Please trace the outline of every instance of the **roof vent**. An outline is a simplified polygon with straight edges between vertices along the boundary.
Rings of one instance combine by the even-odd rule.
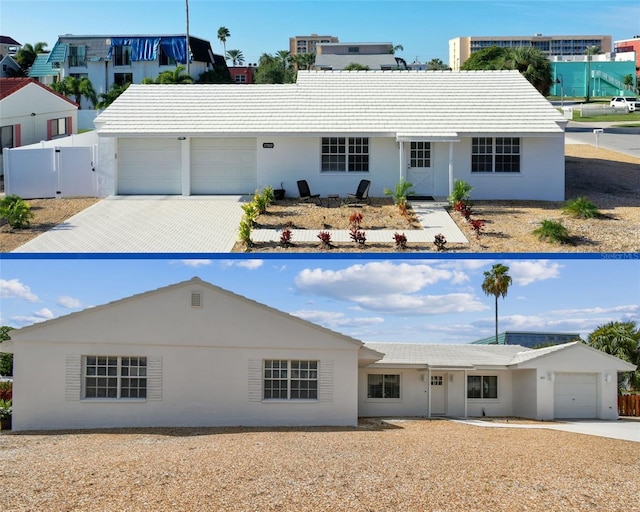
[[[191,306],[194,308],[198,308],[202,307],[202,297],[201,292],[192,292],[191,295]]]

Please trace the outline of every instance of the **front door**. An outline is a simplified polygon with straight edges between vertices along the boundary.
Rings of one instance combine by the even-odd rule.
[[[431,415],[446,415],[446,383],[445,374],[432,374],[431,377],[430,387],[431,395]]]
[[[432,158],[431,143],[422,141],[410,142],[407,157],[408,168],[407,175],[407,181],[413,184],[413,189],[416,195],[423,196],[432,196],[434,192],[434,173],[432,165]]]

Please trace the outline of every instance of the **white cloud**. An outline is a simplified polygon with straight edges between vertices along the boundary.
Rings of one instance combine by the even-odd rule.
[[[245,268],[250,270],[254,270],[260,268],[264,264],[264,260],[258,259],[250,259],[242,260],[224,260],[220,262],[225,267],[238,267]]]
[[[525,286],[537,281],[558,278],[563,265],[547,260],[540,260],[536,261],[518,261],[510,262],[509,266],[510,272],[513,282],[521,286]]]
[[[343,313],[337,313],[325,311],[313,310],[301,310],[290,313],[293,315],[313,323],[315,323],[331,329],[344,329],[345,327],[360,328],[382,324],[385,319],[378,317],[351,317],[347,316]]]
[[[436,315],[448,313],[465,313],[484,310],[489,308],[471,294],[461,293],[453,293],[444,295],[407,295],[397,294],[382,296],[361,297],[356,301],[362,308],[374,311],[400,315]]]
[[[68,296],[62,296],[57,299],[57,305],[67,309],[80,309],[84,307],[83,303],[78,299]]]
[[[12,321],[21,324],[30,324],[42,322],[54,318],[53,312],[47,308],[43,308],[34,312],[32,316],[15,316],[11,318]]]
[[[182,259],[184,260],[179,260],[178,263],[182,264],[189,267],[196,268],[209,265],[213,262],[212,261],[207,259]]]
[[[31,292],[30,287],[22,283],[17,279],[8,280],[0,279],[0,297],[5,298],[17,298],[26,300],[30,302],[36,302],[39,300],[37,296]]]

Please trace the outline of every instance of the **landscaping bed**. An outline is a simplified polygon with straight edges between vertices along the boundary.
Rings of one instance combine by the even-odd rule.
[[[3,483],[3,510],[15,512],[32,510],[73,511],[153,510],[158,512],[182,510],[285,511],[384,511],[389,510],[560,511],[606,510],[611,512],[636,510],[639,470],[638,443],[549,430],[476,427],[444,420],[416,420],[394,421],[367,420],[353,428],[166,428],[37,433],[0,433],[0,479]]]

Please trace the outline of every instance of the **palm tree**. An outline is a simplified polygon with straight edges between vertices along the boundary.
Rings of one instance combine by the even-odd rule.
[[[399,45],[391,46],[389,50],[390,55],[391,54],[395,54],[398,51],[404,51],[404,49],[402,45],[400,43]]]
[[[235,49],[237,50],[229,50],[226,54],[227,61],[228,59],[232,60],[232,65],[235,66],[238,64],[243,64],[244,62],[244,57],[242,52],[243,51]]]
[[[162,72],[154,79],[150,77],[146,77],[142,80],[142,84],[184,84],[193,82],[193,78],[185,73],[185,66],[179,65],[173,70],[167,70]]]
[[[353,62],[343,67],[343,70],[345,70],[352,71],[350,70],[359,71],[366,71],[370,69],[368,66],[358,63]]]
[[[432,58],[427,64],[427,69],[430,70],[451,70],[451,68],[440,59],[438,58]]]
[[[592,332],[588,336],[587,343],[592,347],[631,363],[640,366],[640,330],[635,321],[627,321],[625,322],[612,322],[599,326]],[[627,388],[640,389],[640,369],[627,375],[623,375],[619,381],[619,388]]]
[[[587,57],[587,68],[586,87],[585,102],[590,102],[590,94],[591,72],[591,60],[592,56],[600,53],[600,48],[597,46],[590,46],[585,49],[585,53]]]
[[[26,71],[32,66],[38,54],[42,53],[46,53],[46,49],[48,45],[46,42],[38,42],[33,45],[27,43],[17,52],[16,56],[16,60],[22,69]]]
[[[308,70],[312,68],[315,63],[315,59],[316,55],[315,53],[303,53],[301,54],[296,54],[292,56],[292,60],[298,70]]]
[[[286,69],[288,65],[291,61],[291,53],[287,50],[281,50],[276,52],[275,60],[281,63],[283,69]]]
[[[508,53],[505,64],[505,68],[517,69],[542,95],[548,96],[550,87],[553,82],[551,64],[547,57],[541,51],[536,48],[530,46],[528,47],[519,47],[511,49]]]
[[[109,106],[127,89],[130,84],[126,83],[123,85],[113,84],[110,90],[105,93],[99,94],[100,98],[98,102],[95,106],[96,109],[105,109]]]
[[[230,31],[225,27],[223,26],[218,29],[217,36],[219,40],[223,45],[224,53],[226,57],[226,42],[227,40],[230,36]]]
[[[83,97],[87,98],[92,104],[94,108],[98,102],[98,97],[89,78],[86,77],[78,78],[70,76],[59,82],[57,82],[50,85],[52,89],[59,93],[69,97],[73,97],[76,103],[80,104]]]
[[[508,275],[509,267],[502,264],[496,264],[492,266],[491,271],[485,271],[484,274],[485,278],[482,284],[482,290],[487,295],[493,295],[495,298],[495,344],[498,344],[498,298],[501,296],[506,297],[508,289],[512,282],[512,278]]]

